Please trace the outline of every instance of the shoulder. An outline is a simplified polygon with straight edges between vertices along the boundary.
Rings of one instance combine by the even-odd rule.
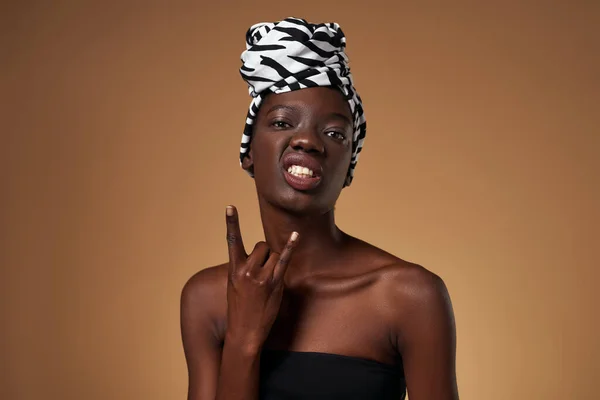
[[[226,313],[226,297],[227,285],[228,263],[203,269],[197,272],[189,278],[183,286],[181,294],[181,316],[183,322],[210,322],[214,325],[215,329],[220,330],[219,326]]]
[[[184,285],[182,291],[182,298],[189,301],[200,300],[203,298],[208,298],[226,289],[228,269],[228,263],[223,264],[203,269],[197,272],[188,279]]]
[[[405,305],[417,305],[421,303],[430,303],[434,300],[438,301],[448,297],[448,292],[445,283],[441,277],[423,266],[403,260],[399,260],[381,269],[381,277],[385,284],[387,294],[393,299],[401,302]]]
[[[189,376],[188,398],[214,398],[223,338],[223,325],[226,303],[227,264],[203,269],[191,276],[183,286],[181,294],[181,309],[180,322],[182,343]]]
[[[374,292],[379,319],[386,334],[386,347],[401,358],[409,392],[417,398],[433,398],[458,399],[455,368],[456,350],[456,330],[452,306],[446,285],[442,278],[424,266],[413,263],[391,256],[385,256],[388,262],[376,269],[377,277],[377,285]],[[378,257],[374,250],[374,258]]]
[[[364,253],[372,262],[371,273],[377,274],[377,301],[393,323],[405,325],[414,323],[420,318],[434,318],[447,320],[452,318],[452,308],[449,293],[444,280],[438,275],[422,265],[404,260],[363,241],[360,245],[363,249]]]
[[[442,278],[424,266],[402,259],[386,251],[368,243],[353,237],[355,249],[359,249],[352,255],[356,258],[362,258],[364,262],[363,265],[369,265],[368,269],[372,273],[376,273],[383,287],[384,292],[388,296],[394,299],[412,303],[426,302],[434,298],[447,296],[447,292],[445,284]]]
[[[455,324],[453,310],[449,293],[445,283],[441,277],[422,266],[404,261],[399,261],[382,269],[381,274],[382,290],[386,312],[386,320],[394,335],[394,341],[399,349],[404,349],[417,341],[436,335],[438,336],[438,341],[452,343],[455,333]]]

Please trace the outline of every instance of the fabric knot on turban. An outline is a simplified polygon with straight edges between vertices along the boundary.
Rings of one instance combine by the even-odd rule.
[[[253,125],[262,101],[268,93],[282,93],[305,88],[324,86],[331,86],[339,88],[348,102],[353,116],[353,133],[352,156],[348,173],[347,184],[351,182],[366,134],[366,122],[360,97],[356,92],[345,52],[346,37],[337,23],[312,24],[300,18],[287,18],[279,22],[271,23],[259,23],[251,26],[246,35],[246,50],[241,54],[242,65],[239,72],[248,85],[252,99],[247,116],[240,151],[240,164],[247,154],[252,138]]]

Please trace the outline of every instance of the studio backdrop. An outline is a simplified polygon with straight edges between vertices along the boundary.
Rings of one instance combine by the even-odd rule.
[[[2,5],[0,29],[0,182],[0,398],[8,400],[52,399],[129,400],[185,399],[187,376],[179,329],[179,298],[184,282],[198,270],[227,261],[224,214],[226,204],[238,206],[245,243],[250,246],[263,238],[253,181],[239,166],[239,145],[250,98],[238,72],[248,26],[294,15],[315,22],[337,21],[345,31],[351,68],[364,105],[369,130],[352,185],[343,191],[335,212],[341,229],[407,260],[420,264],[444,278],[451,295],[457,321],[457,373],[461,400],[597,399],[599,346],[598,299],[600,173],[598,4],[591,1],[555,2],[496,1],[490,2],[246,2],[132,1],[22,1]]]

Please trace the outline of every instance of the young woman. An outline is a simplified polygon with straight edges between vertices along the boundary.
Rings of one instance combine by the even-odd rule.
[[[265,240],[255,245],[249,256],[243,245],[236,208],[226,207],[228,263],[198,271],[186,284],[182,292],[181,311],[182,338],[189,372],[188,400],[281,399],[404,399],[407,388],[412,400],[458,400],[455,372],[455,328],[451,303],[443,281],[425,268],[405,261],[341,231],[334,222],[334,206],[344,186],[350,185],[366,131],[361,101],[354,88],[345,53],[345,37],[337,23],[311,24],[302,19],[288,18],[280,22],[252,25],[247,34],[247,49],[242,55],[241,73],[253,96],[242,141],[241,165],[255,180]]]

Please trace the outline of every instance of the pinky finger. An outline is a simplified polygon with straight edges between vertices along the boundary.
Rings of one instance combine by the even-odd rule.
[[[299,235],[297,232],[292,232],[292,233],[284,249],[280,255],[275,267],[273,274],[273,281],[279,281],[283,278],[288,267],[290,259],[292,255],[293,251],[297,244]]]

